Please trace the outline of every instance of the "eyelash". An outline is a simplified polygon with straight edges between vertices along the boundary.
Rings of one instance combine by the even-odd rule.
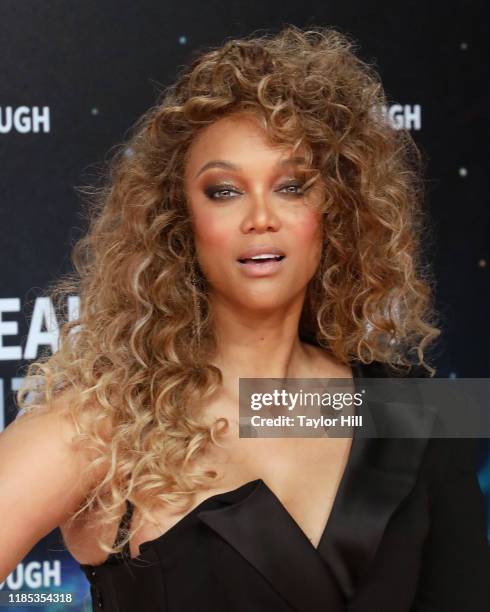
[[[208,198],[213,200],[222,199],[229,199],[229,196],[219,197],[214,197],[216,194],[224,191],[231,192],[233,191],[242,194],[238,189],[234,188],[230,185],[225,185],[223,184],[209,187],[205,189],[205,194]],[[301,190],[302,186],[301,184],[293,183],[288,183],[280,188],[278,191],[280,191],[289,187],[295,187],[300,190],[296,192],[287,192],[287,194],[299,197],[303,196],[306,192]]]

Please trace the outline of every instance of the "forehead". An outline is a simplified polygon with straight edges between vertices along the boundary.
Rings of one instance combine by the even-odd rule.
[[[209,159],[224,159],[238,163],[254,162],[273,163],[288,158],[292,153],[292,146],[273,144],[268,137],[266,129],[259,118],[248,114],[226,116],[219,119],[207,126],[202,130],[189,148],[186,165],[187,172],[191,172]],[[302,150],[297,150],[294,155],[299,155]]]

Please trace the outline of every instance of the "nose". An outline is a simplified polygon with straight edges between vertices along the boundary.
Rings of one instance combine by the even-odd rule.
[[[247,210],[242,222],[242,231],[245,233],[255,232],[260,233],[271,231],[278,231],[281,225],[281,221],[277,212],[274,208],[271,196],[263,194],[256,194],[249,197]]]

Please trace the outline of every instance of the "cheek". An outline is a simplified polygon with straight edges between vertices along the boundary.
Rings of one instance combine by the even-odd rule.
[[[196,245],[200,258],[204,261],[217,254],[223,255],[230,252],[232,239],[232,235],[231,227],[222,219],[217,219],[215,215],[200,214],[194,218],[194,228]]]
[[[291,227],[292,235],[294,235],[298,247],[303,248],[311,253],[314,258],[318,257],[321,251],[322,241],[322,227],[320,218],[318,214],[312,211],[310,211],[296,217]]]

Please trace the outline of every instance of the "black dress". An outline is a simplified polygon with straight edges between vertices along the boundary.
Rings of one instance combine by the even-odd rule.
[[[476,476],[476,439],[365,438],[354,435],[350,453],[326,527],[316,549],[264,480],[257,479],[228,492],[214,495],[203,501],[160,537],[140,544],[140,554],[131,560],[127,546],[122,555],[112,555],[101,565],[79,565],[91,583],[93,610],[124,612],[336,612],[482,612],[490,611],[490,548],[486,539],[484,499]],[[353,364],[354,384],[356,378],[390,376],[385,366],[378,362],[369,365]],[[120,527],[130,520],[133,506],[129,505]]]

